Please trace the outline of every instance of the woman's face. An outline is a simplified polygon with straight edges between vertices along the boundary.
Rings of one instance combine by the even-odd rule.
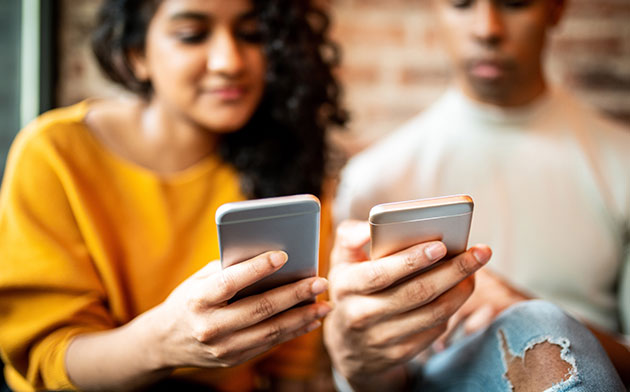
[[[217,133],[231,132],[240,129],[251,117],[259,104],[264,91],[266,62],[261,47],[258,23],[252,12],[253,8],[249,0],[163,0],[158,8],[148,27],[144,53],[132,57],[137,78],[150,81],[154,90],[151,99],[172,116]]]

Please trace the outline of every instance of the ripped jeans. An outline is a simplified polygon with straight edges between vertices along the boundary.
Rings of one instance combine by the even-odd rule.
[[[624,386],[605,352],[596,339],[586,328],[554,305],[544,301],[535,300],[520,303],[503,312],[487,329],[460,340],[443,352],[432,356],[427,363],[417,370],[417,379],[413,390],[420,392],[459,391],[508,391],[531,390],[526,388],[521,388],[513,382],[520,374],[526,374],[529,366],[537,368],[538,374],[544,373],[544,364],[539,360],[532,360],[531,352],[537,344],[547,342],[547,347],[555,348],[562,361],[555,360],[567,369],[565,377],[555,380],[547,390],[555,392],[568,391],[608,392],[625,391]]]

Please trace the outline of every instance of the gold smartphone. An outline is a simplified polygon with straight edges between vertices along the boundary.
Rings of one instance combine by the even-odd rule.
[[[397,252],[419,243],[438,240],[443,242],[447,248],[446,259],[466,251],[474,206],[472,198],[467,195],[455,195],[450,196],[381,204],[375,206],[370,210],[369,219],[371,234],[371,246],[370,253],[371,259],[377,259]]]

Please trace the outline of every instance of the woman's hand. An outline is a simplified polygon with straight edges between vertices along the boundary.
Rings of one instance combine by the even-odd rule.
[[[506,282],[485,268],[476,274],[476,283],[474,292],[471,296],[449,321],[447,330],[433,345],[434,350],[439,352],[446,348],[449,340],[453,334],[458,328],[462,328],[465,335],[471,334],[490,325],[497,316],[506,309],[516,303],[527,300],[531,298],[512,287]]]
[[[324,278],[309,278],[228,304],[228,300],[240,290],[280,269],[288,259],[285,252],[269,252],[222,270],[219,262],[212,262],[178,286],[164,302],[121,327],[108,331],[79,335],[70,342],[65,358],[67,372],[76,388],[83,390],[124,390],[140,388],[168,375],[174,367],[203,367],[207,368],[235,366],[268,350],[276,345],[306,333],[320,326],[320,320],[332,309],[328,303],[319,303],[289,309],[326,291],[328,283]]]
[[[473,273],[483,266],[490,258],[491,252],[487,246],[475,246],[468,251],[430,270],[402,282],[399,281],[437,262],[446,255],[446,247],[440,242],[431,242],[417,245],[383,259],[368,261],[362,249],[370,238],[367,222],[343,222],[338,231],[335,245],[332,255],[332,267],[329,277],[331,285],[330,295],[336,306],[324,325],[325,342],[335,367],[352,385],[356,390],[393,390],[406,388],[404,364],[427,347],[446,330],[447,321],[472,293],[474,285]]]
[[[164,303],[155,309],[160,330],[163,365],[170,367],[192,366],[201,367],[222,367],[235,366],[264,352],[281,343],[299,336],[319,327],[321,319],[332,309],[328,303],[319,303],[301,307],[280,313],[327,290],[327,281],[322,278],[309,278],[231,303],[227,303],[237,292],[271,274],[282,267],[288,259],[285,252],[269,252],[221,270],[218,262],[211,263],[177,287]]]

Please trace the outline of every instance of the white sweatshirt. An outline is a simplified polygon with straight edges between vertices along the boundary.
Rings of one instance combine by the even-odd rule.
[[[400,129],[352,159],[344,170],[335,206],[336,221],[347,218],[366,219],[372,206],[379,203],[455,194],[470,194],[475,202],[473,221],[469,243],[485,243],[491,246],[494,254],[489,267],[519,288],[557,304],[576,316],[608,330],[629,333],[630,327],[630,131],[608,121],[583,106],[563,91],[550,92],[526,107],[507,110],[473,102],[452,88],[437,102]]]

